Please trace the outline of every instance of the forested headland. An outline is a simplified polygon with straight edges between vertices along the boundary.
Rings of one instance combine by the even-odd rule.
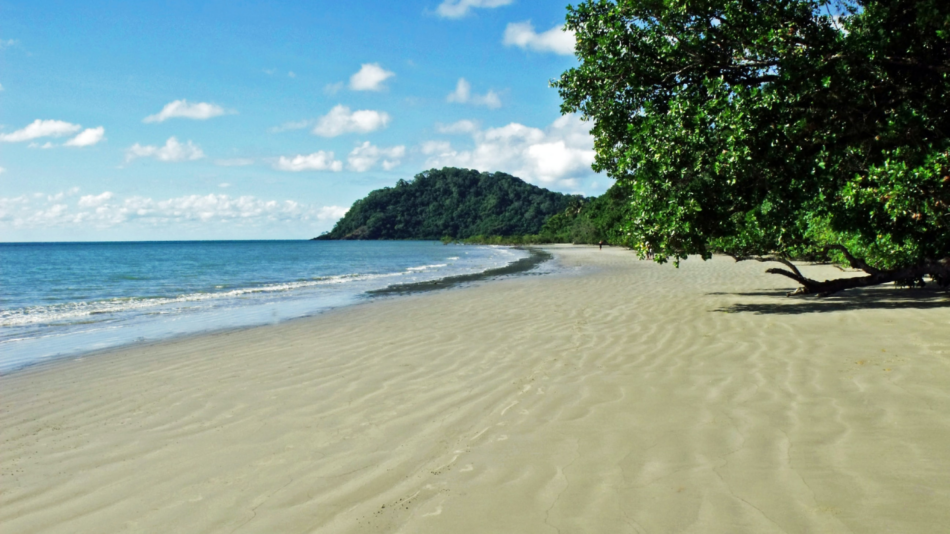
[[[489,173],[466,169],[444,168],[429,170],[416,175],[412,180],[399,180],[395,186],[375,190],[356,202],[332,230],[316,238],[320,240],[347,240],[408,239],[458,241],[474,243],[549,243],[562,242],[593,243],[608,239],[619,221],[618,210],[622,203],[615,193],[593,198],[554,192],[528,183],[516,177],[501,172]]]

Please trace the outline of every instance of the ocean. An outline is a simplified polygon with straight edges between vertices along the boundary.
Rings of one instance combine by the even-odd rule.
[[[55,358],[72,356],[131,343],[160,340],[187,334],[273,323],[351,304],[385,288],[462,277],[501,268],[527,257],[526,251],[502,247],[478,246],[446,246],[438,242],[404,241],[193,241],[183,242],[40,243],[0,243],[0,373]]]

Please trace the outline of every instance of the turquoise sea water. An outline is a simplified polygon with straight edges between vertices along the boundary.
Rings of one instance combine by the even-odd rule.
[[[49,359],[146,340],[151,341],[190,333],[270,323],[356,302],[368,291],[393,285],[428,281],[501,267],[528,255],[522,251],[499,247],[447,246],[435,242],[244,241],[195,242],[51,243],[0,244],[0,373]]]

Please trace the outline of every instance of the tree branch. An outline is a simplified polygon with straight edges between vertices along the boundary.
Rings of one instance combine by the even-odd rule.
[[[943,64],[925,64],[913,58],[899,57],[886,57],[884,58],[889,64],[903,67],[909,67],[931,71],[942,74],[950,72],[950,66]]]
[[[785,276],[792,279],[801,284],[802,284],[805,279],[801,276],[793,273],[784,269],[778,268],[770,268],[765,271],[766,273],[771,274],[776,274],[780,275]]]
[[[859,269],[871,275],[879,275],[883,273],[882,271],[872,267],[862,260],[852,255],[843,245],[837,244],[827,245],[822,249],[826,252],[833,250],[837,250],[843,254],[852,268]]]
[[[790,269],[794,273],[793,277],[798,281],[807,280],[795,265],[785,257],[779,255],[759,256],[741,256],[729,254],[736,262],[740,261],[751,260],[761,262],[776,262],[781,263]],[[771,269],[765,272],[769,272],[773,270],[783,272],[777,272],[773,274],[780,274],[787,273],[787,271],[776,269]]]

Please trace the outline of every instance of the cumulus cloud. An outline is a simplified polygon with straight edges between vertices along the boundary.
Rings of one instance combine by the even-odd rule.
[[[2,174],[6,172],[6,169],[2,167],[0,167],[0,174]]]
[[[463,78],[459,78],[455,91],[454,91],[447,96],[447,101],[457,103],[477,105],[482,105],[492,109],[501,108],[501,102],[498,94],[491,90],[483,95],[479,95],[471,93],[471,84]]]
[[[144,146],[137,143],[131,147],[126,152],[126,161],[129,162],[137,158],[144,157],[152,157],[160,161],[169,162],[176,162],[202,159],[205,155],[202,150],[190,140],[183,144],[181,143],[173,136],[166,141],[165,145],[160,147],[152,145],[148,145]]]
[[[352,111],[347,106],[337,105],[326,115],[320,118],[312,132],[323,137],[333,137],[348,133],[367,133],[387,127],[391,117],[387,113],[373,110],[362,110]]]
[[[454,166],[472,168],[484,171],[504,171],[527,180],[545,185],[559,185],[577,187],[577,177],[591,174],[590,166],[594,160],[593,139],[589,134],[590,126],[574,115],[566,115],[559,118],[544,130],[514,123],[502,127],[476,131],[471,135],[475,146],[469,150],[456,149],[449,141],[429,141],[420,146],[421,152],[427,156],[426,167]]]
[[[88,128],[73,138],[64,143],[64,146],[75,147],[83,147],[92,146],[104,139],[104,127],[101,126],[96,128]]]
[[[74,187],[66,191],[61,191],[53,195],[47,195],[46,198],[47,202],[61,202],[64,198],[74,196],[79,193],[80,189],[78,187]],[[43,194],[38,194],[41,196]]]
[[[451,143],[447,141],[425,141],[420,146],[421,152],[426,155],[433,156],[447,156],[451,154],[457,154],[457,152],[453,150]],[[431,158],[429,162],[433,161]]]
[[[352,150],[347,158],[348,168],[356,172],[364,172],[370,170],[382,160],[382,167],[386,170],[391,170],[400,164],[400,160],[405,156],[406,151],[406,147],[401,145],[387,148],[374,146],[370,142],[366,141]]]
[[[563,55],[573,55],[575,45],[575,34],[571,31],[565,31],[560,25],[542,33],[536,33],[530,21],[519,23],[509,23],[504,33],[503,44],[507,46],[517,46],[524,49],[529,49],[542,52],[551,52]]]
[[[8,134],[0,134],[0,142],[22,142],[44,137],[59,137],[72,134],[80,130],[80,125],[57,120],[43,120],[37,119],[26,127]]]
[[[495,8],[511,4],[514,0],[444,0],[436,9],[436,13],[440,16],[446,18],[460,18],[468,15],[471,10],[477,8]]]
[[[436,124],[436,129],[439,133],[448,134],[460,134],[473,133],[479,129],[478,125],[476,122],[469,120],[461,120],[447,125],[439,123]]]
[[[332,205],[334,206],[325,206],[318,209],[315,216],[320,220],[331,220],[335,221],[343,217],[348,211],[350,208]]]
[[[342,162],[334,159],[334,153],[331,151],[320,151],[307,155],[298,155],[292,158],[281,156],[273,167],[278,170],[294,172],[309,171],[330,171],[337,172],[342,170],[343,166]]]
[[[0,198],[0,227],[25,228],[66,227],[87,226],[103,228],[136,221],[159,226],[188,222],[209,223],[222,222],[253,225],[270,222],[293,222],[297,223],[335,221],[344,215],[348,209],[338,206],[312,206],[289,200],[265,200],[250,196],[233,197],[225,194],[189,195],[161,200],[138,196],[120,199],[110,192],[83,196],[74,204],[70,205],[68,197],[76,192],[72,190],[66,194],[47,195],[39,194]]]
[[[350,89],[357,91],[379,91],[385,89],[383,82],[391,77],[395,76],[395,73],[384,69],[376,62],[371,64],[362,64],[360,70],[351,76],[349,84]]]
[[[234,158],[230,159],[219,159],[214,161],[215,165],[227,167],[238,166],[248,166],[254,164],[254,160],[249,158]]]
[[[113,193],[107,191],[97,195],[84,195],[78,200],[77,205],[84,208],[97,207],[105,203],[114,197]]]
[[[184,118],[196,120],[204,120],[228,113],[221,107],[214,104],[201,102],[195,103],[190,103],[183,99],[171,102],[165,105],[159,113],[145,117],[142,122],[147,123],[163,122],[168,119],[173,118]]]

